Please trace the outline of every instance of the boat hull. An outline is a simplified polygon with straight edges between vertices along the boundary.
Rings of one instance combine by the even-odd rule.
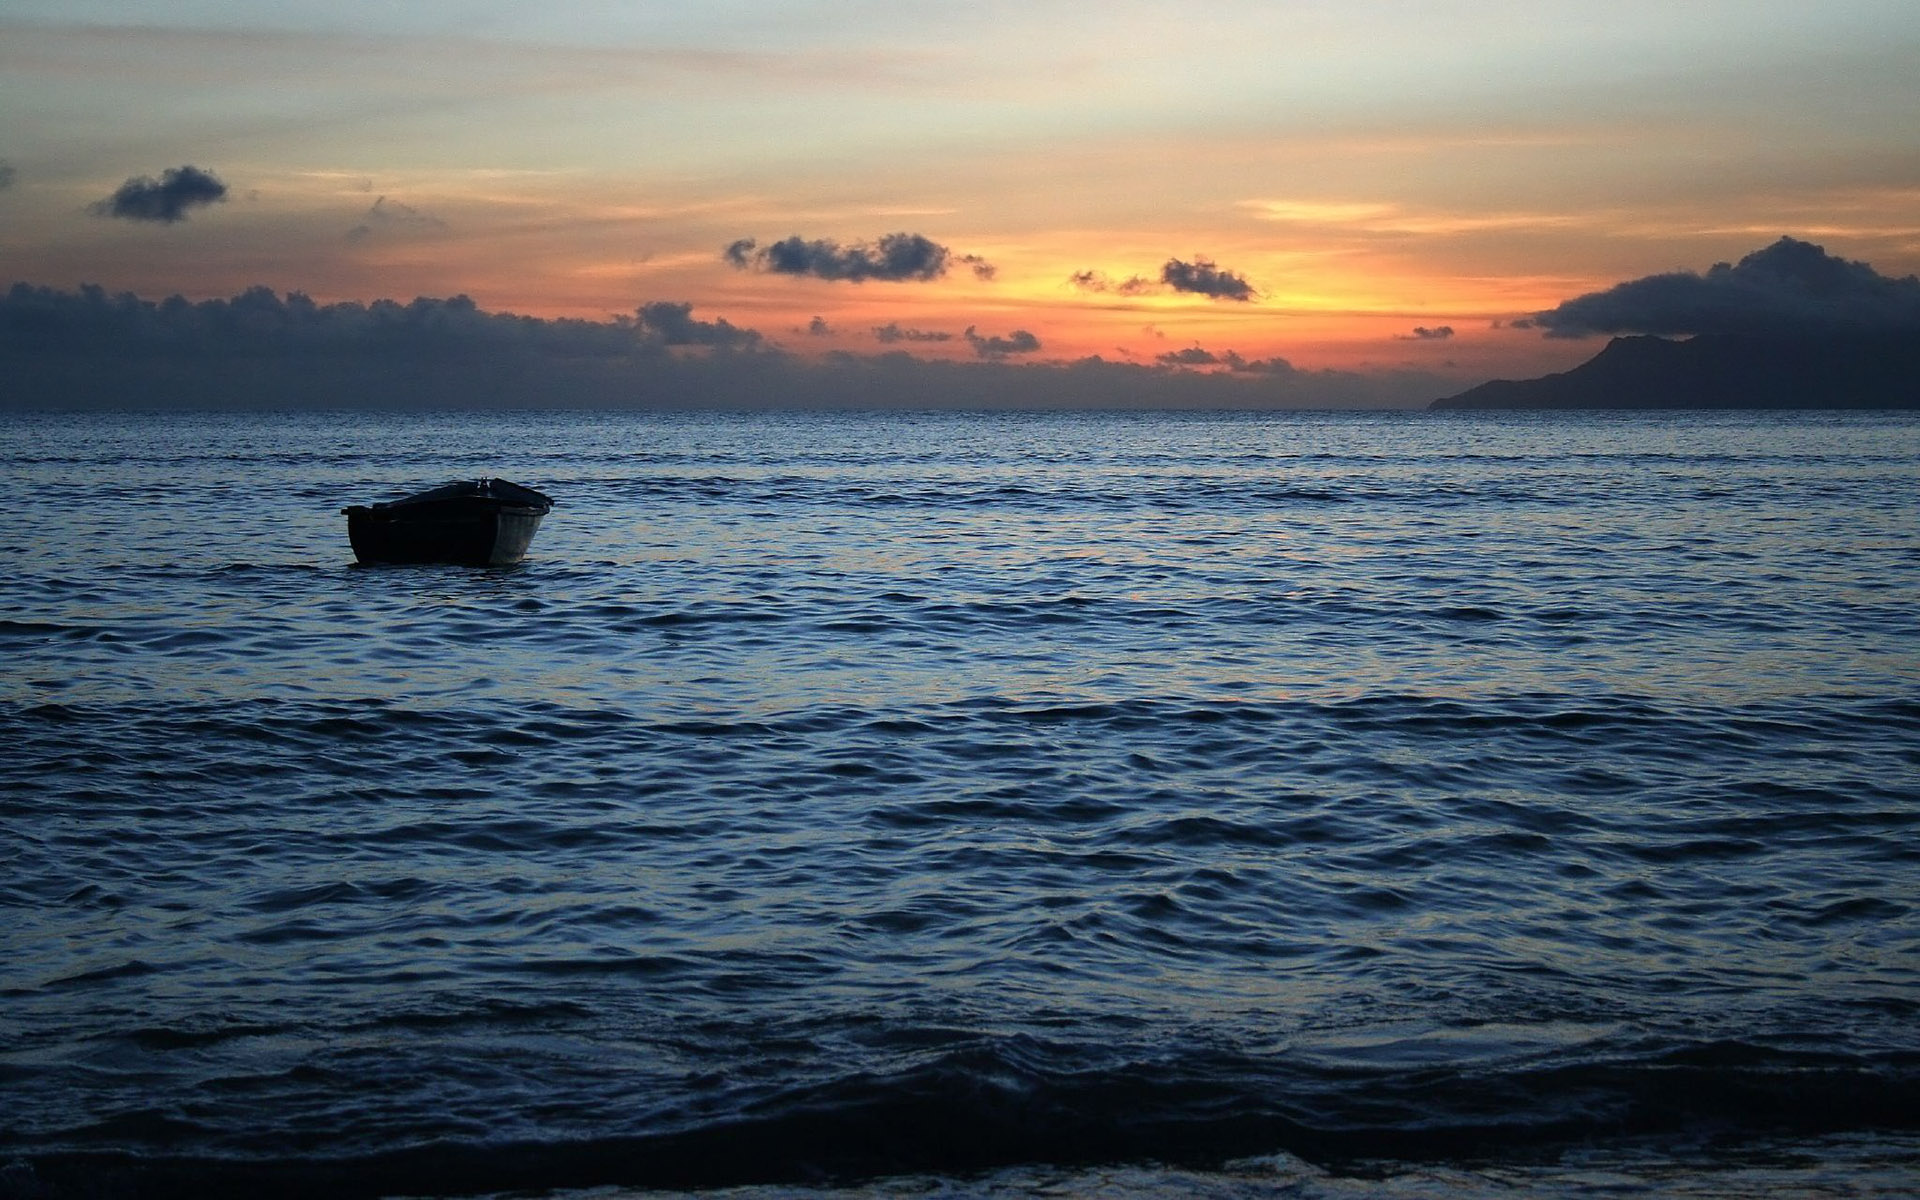
[[[485,566],[509,565],[523,560],[543,517],[539,513],[501,511],[492,513],[460,514],[437,518],[415,517],[380,519],[374,516],[349,513],[349,538],[358,562],[391,564],[428,563]]]
[[[470,484],[454,484],[399,501],[347,508],[349,539],[358,562],[366,564],[404,564],[437,563],[477,566],[501,566],[521,562],[552,501],[539,493],[501,481],[483,480]]]

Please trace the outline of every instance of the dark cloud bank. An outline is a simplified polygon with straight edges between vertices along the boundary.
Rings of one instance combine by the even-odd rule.
[[[1116,281],[1093,269],[1076,272],[1067,279],[1070,285],[1084,291],[1134,296],[1168,291],[1200,295],[1215,299],[1249,302],[1259,294],[1241,274],[1221,268],[1209,259],[1198,258],[1192,263],[1171,257],[1162,267],[1156,279],[1135,275]]]
[[[1224,367],[1233,372],[1247,374],[1285,376],[1295,373],[1296,369],[1286,359],[1249,360],[1232,351],[1217,353],[1198,346],[1166,352],[1157,356],[1155,361],[1162,366],[1177,367]]]
[[[1733,264],[1718,263],[1703,274],[1679,272],[1649,276],[1572,299],[1513,325],[1564,338],[1623,333],[1593,359],[1569,372],[1526,381],[1497,380],[1433,403],[1435,408],[1920,408],[1920,278],[1889,278],[1862,262],[1844,260],[1811,243],[1785,237]]]
[[[73,293],[18,283],[0,298],[0,407],[16,409],[672,408],[1317,408],[1410,406],[1439,390],[1435,376],[1299,370],[1279,359],[1251,362],[1194,348],[1189,357],[1142,365],[1091,358],[1064,364],[1018,361],[1041,348],[1041,339],[1026,330],[962,334],[979,361],[928,360],[899,349],[807,359],[784,351],[751,329],[696,316],[690,303],[654,302],[608,321],[549,320],[483,311],[467,297],[330,304],[256,288],[230,299],[193,302],[177,297],[155,302],[88,286]],[[875,332],[907,343],[932,336],[890,324]]]
[[[890,322],[885,326],[874,327],[872,332],[876,340],[884,344],[892,344],[902,342],[947,342],[953,340],[955,335],[942,331],[931,331],[912,328],[904,328],[896,322]]]
[[[1746,256],[1736,265],[1718,263],[1703,274],[1681,272],[1653,275],[1575,298],[1514,325],[1518,328],[1538,328],[1551,337],[1579,337],[1607,334],[1789,336],[1920,329],[1920,279],[1885,277],[1868,265],[1830,255],[1820,246],[1785,236],[1771,245]]]
[[[989,359],[1002,359],[1010,356],[1037,353],[1042,349],[1042,344],[1036,336],[1026,329],[1016,330],[1007,335],[980,335],[974,326],[968,326],[963,335],[978,357]]]
[[[131,177],[109,197],[89,207],[94,215],[128,220],[169,224],[185,220],[191,210],[222,202],[226,199],[229,188],[212,173],[190,165],[165,170],[159,179],[148,176]]]
[[[829,281],[861,283],[871,280],[894,282],[928,282],[944,277],[953,263],[968,266],[979,279],[991,279],[996,270],[977,255],[955,255],[949,248],[919,234],[900,232],[882,236],[874,242],[844,246],[830,239],[807,240],[797,235],[761,247],[755,238],[737,239],[722,250],[723,259],[738,269],[816,278]]]

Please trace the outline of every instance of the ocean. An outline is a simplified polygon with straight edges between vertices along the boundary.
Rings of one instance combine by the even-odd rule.
[[[1902,1195],[1920,1192],[1920,425],[1914,414],[427,414],[0,415],[0,1196],[636,1195],[721,1188],[736,1196]],[[558,502],[519,567],[356,567],[340,508],[480,475],[536,486]]]

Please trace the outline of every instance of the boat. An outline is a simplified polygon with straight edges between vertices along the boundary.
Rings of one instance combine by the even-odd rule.
[[[522,560],[543,517],[552,509],[553,500],[541,492],[502,479],[486,478],[455,482],[390,501],[344,508],[351,546],[361,564],[440,563],[481,566],[508,565]]]

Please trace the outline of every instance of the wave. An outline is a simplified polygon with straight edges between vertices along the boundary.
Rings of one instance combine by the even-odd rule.
[[[1737,1042],[1540,1052],[1538,1042],[1481,1044],[1475,1062],[1424,1061],[1410,1042],[1446,1046],[1467,1030],[1428,1030],[1362,1062],[1351,1040],[1337,1056],[1251,1059],[1222,1051],[1099,1066],[1089,1048],[1020,1037],[953,1050],[895,1074],[856,1072],[806,1087],[752,1092],[715,1113],[689,1108],[658,1114],[645,1131],[493,1140],[451,1135],[446,1125],[385,1128],[383,1148],[337,1154],[310,1133],[277,1144],[259,1136],[243,1152],[193,1152],[212,1131],[159,1109],[130,1110],[37,1147],[6,1138],[15,1166],[0,1178],[0,1197],[96,1194],[102,1189],[147,1197],[265,1195],[343,1199],[389,1195],[464,1195],[595,1187],[702,1188],[853,1181],[903,1175],[963,1177],[1016,1165],[1162,1164],[1209,1170],[1250,1156],[1284,1154],[1336,1171],[1385,1162],[1524,1162],[1594,1143],[1686,1146],[1710,1140],[1724,1157],[1744,1146],[1833,1135],[1920,1131],[1920,1055],[1878,1060]],[[341,1120],[352,1102],[350,1081],[342,1081]]]

